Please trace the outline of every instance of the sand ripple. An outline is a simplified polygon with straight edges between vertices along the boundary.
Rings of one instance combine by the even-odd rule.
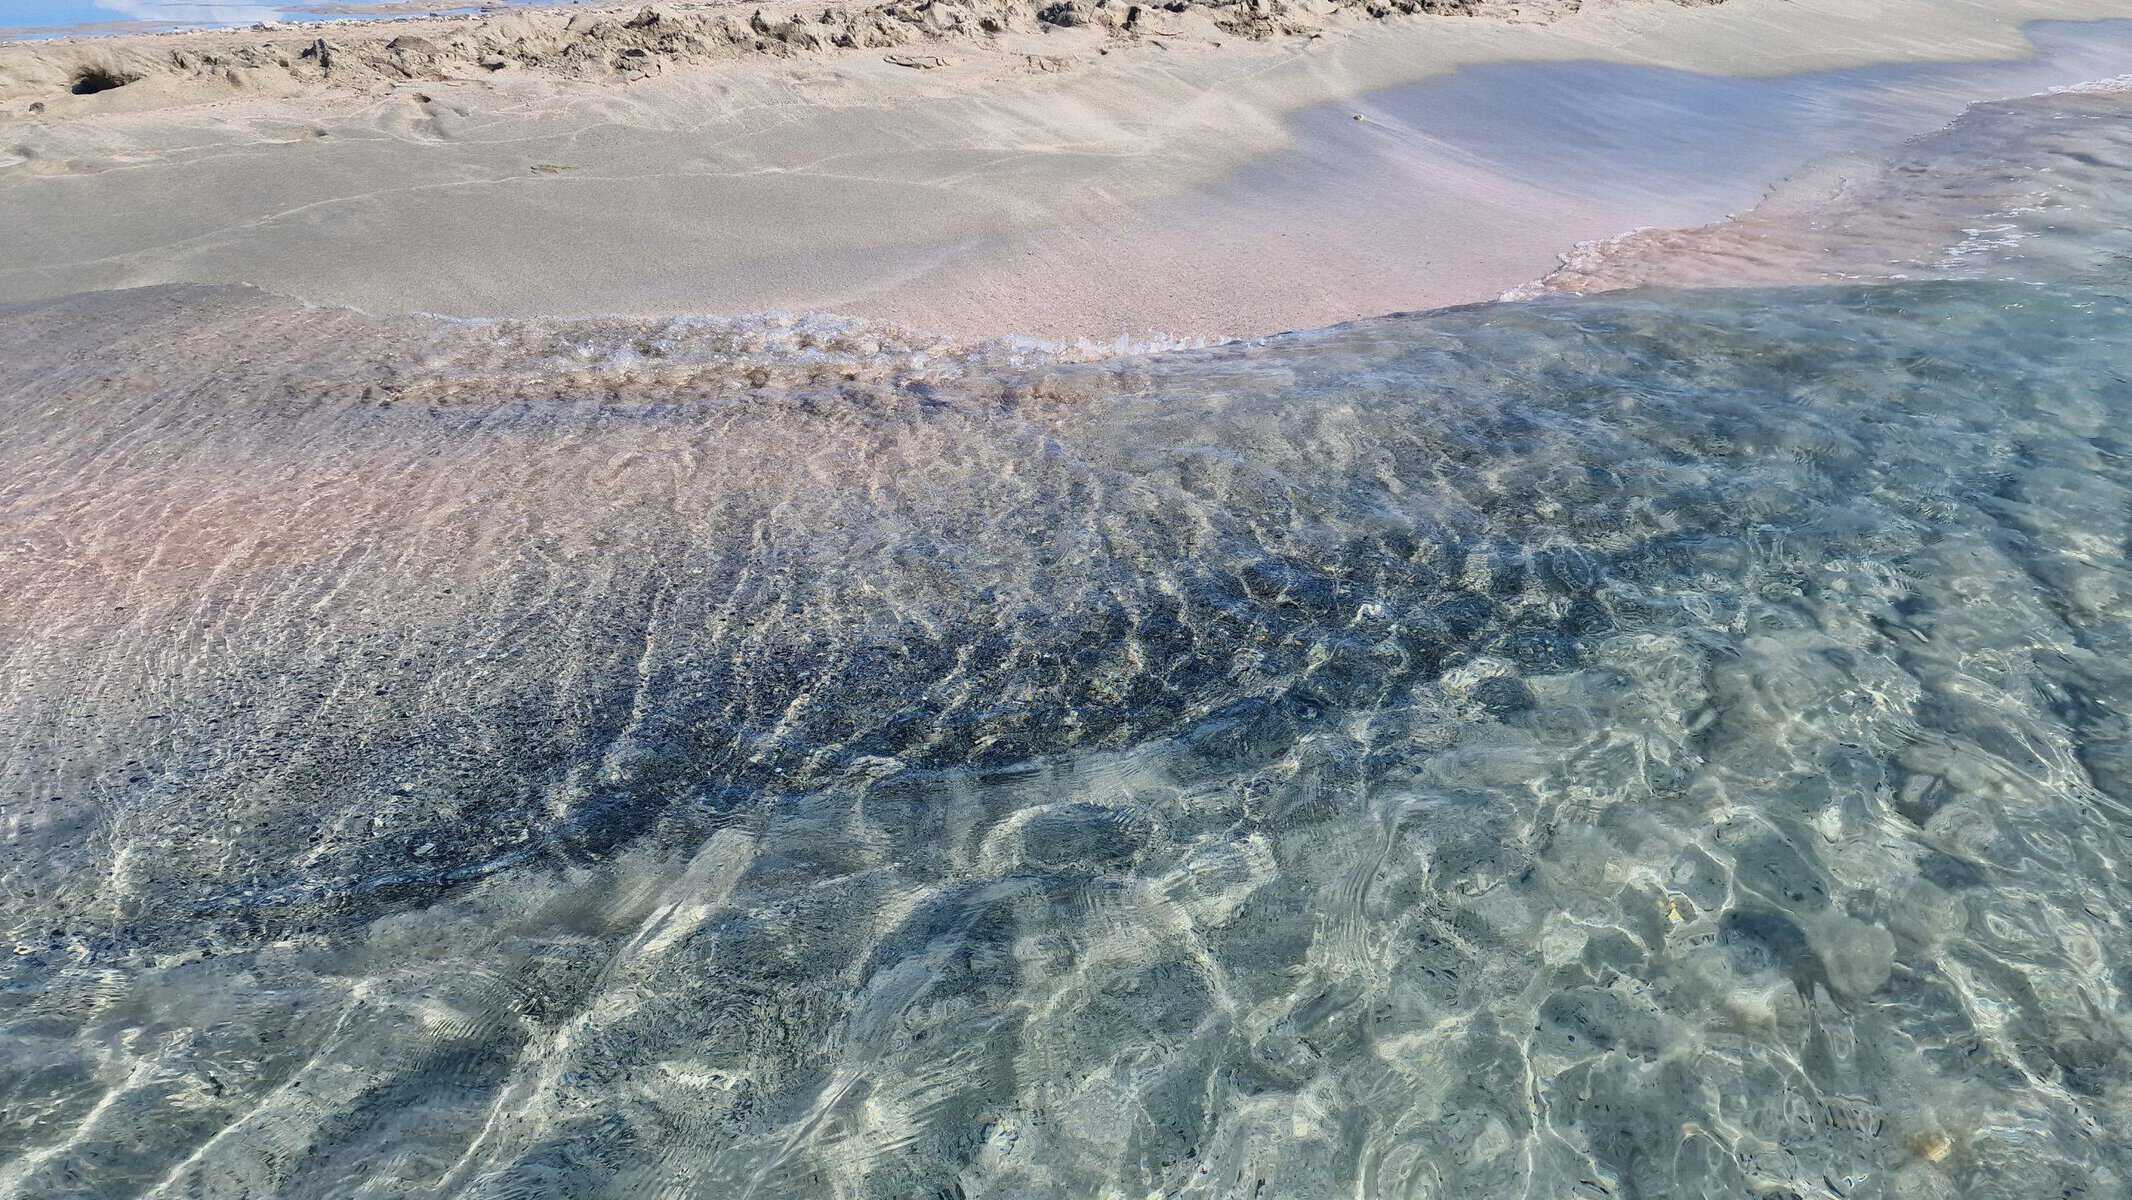
[[[832,322],[465,324],[371,320],[238,291],[160,288],[0,313],[4,838],[0,870],[0,1194],[15,1196],[2050,1196],[2120,1193],[2132,1176],[2128,849],[2132,463],[2124,436],[2132,306],[2122,262],[2100,257],[2061,277],[1558,298],[1377,321],[1252,344],[1079,364],[923,345]]]

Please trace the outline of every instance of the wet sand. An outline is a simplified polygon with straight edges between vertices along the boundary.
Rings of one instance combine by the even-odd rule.
[[[1544,274],[1567,246],[1639,226],[1712,221],[1811,159],[1929,130],[1975,99],[2087,77],[2094,65],[2051,61],[2126,40],[2119,32],[2068,37],[2036,59],[2029,20],[2132,16],[2127,0],[1894,0],[1873,4],[1734,0],[1712,9],[1611,3],[1538,24],[1491,18],[1322,19],[1312,34],[1244,42],[1202,23],[1123,39],[1088,26],[938,44],[939,68],[911,69],[879,49],[686,65],[634,82],[533,70],[344,87],[295,79],[232,89],[156,77],[99,95],[44,94],[37,75],[91,43],[42,43],[38,70],[0,53],[0,300],[172,282],[236,282],[367,311],[509,316],[827,311],[968,336],[1224,338],[1490,297]],[[1710,97],[1699,76],[1800,76],[1823,105],[1873,100],[1883,119],[1872,127],[1821,120],[1814,105],[1758,105],[1796,84],[1748,84],[1671,146],[1649,138]],[[1548,90],[1515,73],[1518,63],[1579,63]],[[1857,74],[1877,63],[1964,65]],[[194,44],[179,38],[97,43],[125,47]]]
[[[965,1196],[2063,1196],[2123,1194],[2132,1175],[2132,1041],[2124,1026],[2132,848],[2132,449],[2121,436],[2132,352],[2132,108],[2105,90],[1983,105],[1843,186],[1829,172],[1737,224],[1583,255],[1556,287],[1707,280],[1728,287],[1496,303],[1183,351],[1078,362],[1016,340],[974,348],[828,317],[466,321],[302,305],[249,288],[171,285],[0,306],[0,1129],[0,1198],[405,1196],[482,1200]],[[583,78],[329,89],[205,106],[133,85],[8,124],[0,285],[20,293],[210,273],[387,307],[843,307],[961,330],[1300,323],[1559,251],[1581,220],[1693,219],[1799,155],[1884,144],[1964,88],[2035,86],[2009,24],[1948,22],[1912,48],[1984,63],[1975,72],[1789,61],[1771,37],[1751,83],[1656,62],[1492,66],[1415,83],[1353,64],[1432,25],[1328,36],[1335,73],[1300,38],[1153,73],[1145,46],[1055,78],[968,79],[870,61],[725,62],[627,88]],[[2028,27],[2048,53],[2114,55],[2118,29]],[[1707,12],[1611,8],[1590,19],[1744,31]],[[1857,2],[1898,55],[1900,16],[1979,7]],[[1748,17],[1835,11],[1740,0]],[[1748,142],[1767,113],[1792,140]]]
[[[2103,91],[1980,106],[1890,164],[1889,217],[1940,234],[1941,270],[1906,283],[1542,297],[1094,364],[912,340],[825,319],[470,322],[362,315],[220,286],[140,289],[0,309],[0,942],[0,1197],[859,1198],[1824,1195],[2043,1199],[2124,1193],[2132,1168],[2123,995],[2132,904],[2132,584],[2126,362],[2132,360],[2132,106]]]

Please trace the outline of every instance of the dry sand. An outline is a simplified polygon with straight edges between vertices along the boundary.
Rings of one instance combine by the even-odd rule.
[[[972,336],[1232,336],[1489,297],[1545,273],[1567,246],[1639,225],[1683,220],[1660,196],[1644,206],[1597,178],[1566,178],[1540,190],[1479,156],[1433,144],[1424,119],[1321,137],[1327,111],[1371,112],[1371,95],[1475,64],[1591,60],[1710,73],[1769,75],[1880,63],[2021,58],[2029,20],[2132,17],[2132,0],[1734,0],[1716,7],[1634,2],[1486,6],[1482,16],[1369,15],[1365,4],[1195,6],[1183,11],[1081,3],[1072,17],[986,0],[790,17],[729,6],[536,14],[372,26],[81,40],[0,47],[0,302],[166,282],[247,282],[304,299],[377,311],[519,316],[824,310]],[[70,92],[83,78],[131,81],[91,95]]]

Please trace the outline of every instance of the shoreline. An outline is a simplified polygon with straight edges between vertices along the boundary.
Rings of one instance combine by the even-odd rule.
[[[812,320],[475,323],[367,316],[197,285],[0,306],[1,629],[10,686],[0,701],[0,945],[8,946],[3,1197],[908,1197],[1732,1196],[2065,1197],[2132,1180],[2132,1045],[2114,1025],[2128,953],[2132,694],[2132,440],[2124,432],[2132,336],[2132,95],[2094,90],[1972,107],[1954,132],[1908,151],[1833,235],[1868,267],[1931,245],[1965,258],[1929,283],[1680,290],[1466,307],[1092,365],[963,357],[953,345]],[[1372,102],[1372,121],[1543,82],[1615,108],[1648,78],[1515,69]],[[1431,127],[1444,155],[1522,135],[1501,115]],[[1701,114],[1820,95],[1708,80]],[[1642,188],[1673,186],[1642,142],[1619,174]]]
[[[744,56],[622,83],[504,71],[489,79],[405,80],[363,92],[314,82],[294,93],[200,102],[143,82],[27,115],[16,92],[0,120],[0,231],[0,301],[163,283],[247,283],[301,300],[370,312],[513,318],[823,312],[978,340],[1015,335],[1062,342],[1239,337],[1489,298],[1547,275],[1576,245],[1648,225],[1705,224],[1724,215],[1653,197],[1576,195],[1577,179],[1539,190],[1476,153],[1432,145],[1433,113],[1375,115],[1381,98],[1482,65],[1599,63],[1719,79],[1791,78],[1805,71],[1897,63],[2018,63],[2035,53],[2025,31],[2038,19],[2132,17],[2132,2],[1892,0],[1861,7],[1828,0],[1733,0],[1712,8],[1610,3],[1535,25],[1487,17],[1329,20],[1316,36],[1109,44],[1110,32],[1082,26],[953,44],[938,67],[909,68],[874,48],[819,56]],[[1732,183],[1752,200],[1805,163]],[[156,43],[241,36],[212,32],[126,40]],[[1512,224],[1492,218],[1515,204],[1539,214]],[[408,21],[363,28],[399,38]]]

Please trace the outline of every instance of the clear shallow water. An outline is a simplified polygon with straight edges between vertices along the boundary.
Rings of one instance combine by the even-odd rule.
[[[1989,107],[1920,158],[1913,192],[2007,226],[1924,281],[1552,298],[1381,320],[1198,352],[1067,365],[999,346],[967,353],[831,322],[387,323],[234,290],[161,289],[12,308],[0,324],[4,837],[0,869],[0,1194],[19,1196],[2107,1196],[2132,1175],[2127,847],[2131,284],[2119,244],[2132,115],[2121,96],[2070,96]],[[1952,168],[1987,143],[2051,156],[1981,180]]]
[[[1298,211],[1364,220],[1427,249],[1449,221],[1475,229],[1477,242],[1511,242],[1520,228],[1563,229],[1565,245],[1637,226],[1697,226],[1748,211],[1772,186],[1807,167],[1866,169],[1919,135],[1953,122],[1969,105],[2132,71],[2132,21],[2032,22],[2023,29],[2034,53],[2019,60],[1888,64],[1764,77],[1738,77],[1599,62],[1482,64],[1352,101],[1309,109],[1294,120],[1294,147],[1246,169],[1235,194],[1282,196]],[[1463,176],[1486,182],[1493,191],[1446,194],[1446,179]],[[1440,197],[1435,205],[1414,203],[1415,196]]]
[[[1878,158],[1981,101],[2032,93],[2063,82],[2111,77],[2132,70],[2132,21],[2032,22],[2023,30],[2034,52],[2018,60],[1889,64],[1753,78],[1593,62],[1551,63],[1515,62],[1472,66],[1417,84],[1373,93],[1362,103],[1313,111],[1300,124],[1311,145],[1339,146],[1329,158],[1372,146],[1390,164],[1415,146],[1453,158],[1509,179],[1540,195],[1563,191],[1614,202],[1658,225],[1702,223],[1754,205],[1770,179],[1781,179],[1808,163],[1839,154]]]

